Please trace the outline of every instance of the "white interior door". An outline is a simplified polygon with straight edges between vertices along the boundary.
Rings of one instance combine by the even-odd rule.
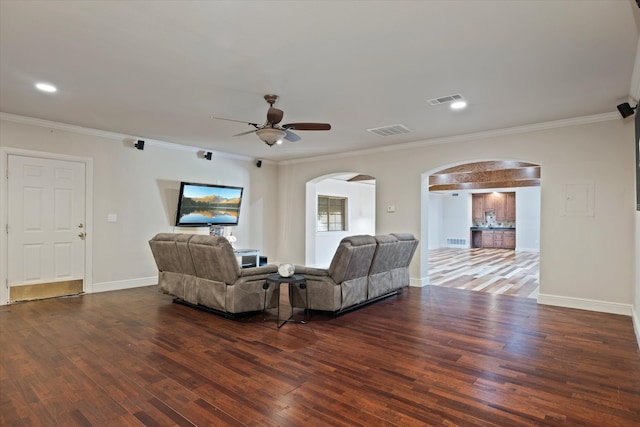
[[[7,276],[10,295],[21,295],[21,292],[11,292],[17,287],[38,286],[51,288],[62,283],[79,283],[81,291],[84,283],[85,247],[85,164],[81,162],[58,160],[16,155],[8,155],[8,178],[7,241],[8,251]],[[21,298],[9,297],[13,301]],[[63,287],[61,294],[66,294]],[[43,295],[42,291],[36,294]]]

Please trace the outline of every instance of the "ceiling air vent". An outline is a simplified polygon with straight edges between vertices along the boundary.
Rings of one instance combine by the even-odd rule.
[[[427,102],[431,105],[437,105],[446,104],[457,101],[462,100],[464,100],[464,98],[461,94],[457,93],[459,94],[454,94],[427,100]]]
[[[370,132],[382,137],[411,133],[409,129],[403,125],[399,124],[392,125],[376,128],[366,129]]]

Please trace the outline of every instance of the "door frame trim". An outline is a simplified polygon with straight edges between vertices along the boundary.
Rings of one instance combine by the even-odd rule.
[[[85,167],[85,228],[86,229],[83,292],[91,292],[93,285],[93,264],[92,260],[93,234],[93,158],[75,156],[56,153],[21,149],[9,147],[0,147],[0,207],[0,222],[2,229],[0,229],[0,245],[3,255],[0,259],[0,305],[7,305],[9,297],[8,280],[8,237],[6,231],[6,226],[8,218],[8,182],[7,175],[9,155],[14,155],[47,159],[84,163]]]

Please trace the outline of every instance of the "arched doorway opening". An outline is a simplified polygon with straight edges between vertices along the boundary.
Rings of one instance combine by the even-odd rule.
[[[516,160],[477,160],[472,162],[444,165],[426,172],[422,176],[422,237],[421,274],[431,284],[492,293],[502,293],[520,296],[537,297],[538,291],[540,216],[540,164]],[[506,205],[502,203],[507,195],[512,200],[511,213],[512,218],[505,218]],[[488,200],[484,206],[482,200]]]
[[[375,178],[366,174],[355,172],[341,172],[321,176],[306,182],[305,233],[305,265],[326,268],[329,264],[341,239],[349,235],[362,234],[375,235]],[[344,229],[326,229],[318,226],[318,197],[328,197],[342,200],[344,207]],[[336,211],[334,215],[343,214]]]

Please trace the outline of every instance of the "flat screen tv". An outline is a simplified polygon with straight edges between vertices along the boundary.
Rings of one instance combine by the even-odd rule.
[[[197,183],[181,182],[178,203],[178,208],[176,218],[176,226],[186,226],[199,227],[215,225],[226,226],[234,226],[238,224],[243,191],[243,187],[237,187]]]

